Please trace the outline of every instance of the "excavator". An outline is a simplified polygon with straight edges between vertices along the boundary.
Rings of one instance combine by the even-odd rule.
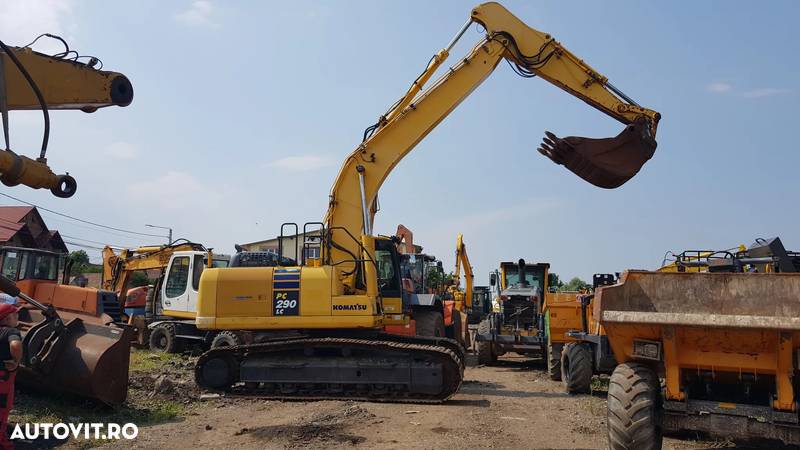
[[[66,393],[95,399],[108,404],[121,404],[127,396],[131,328],[115,323],[116,296],[109,292],[60,284],[57,279],[61,255],[36,249],[1,247],[0,252],[0,290],[23,300],[25,305],[19,313],[24,355],[18,380],[21,384],[61,394]],[[65,46],[65,52],[49,55],[33,51],[30,46],[12,47],[0,40],[0,109],[5,147],[0,153],[0,182],[9,187],[23,185],[36,189],[47,189],[58,198],[70,198],[77,191],[77,181],[67,173],[56,175],[47,164],[50,124],[49,110],[79,110],[89,113],[108,106],[127,106],[133,101],[133,88],[127,77],[121,73],[102,70],[102,61],[89,55],[86,60],[58,36],[46,34],[40,35],[60,40]],[[18,110],[42,110],[44,129],[40,154],[35,160],[11,150],[9,112]]]
[[[55,109],[68,110],[79,110],[90,113],[107,106],[128,106],[133,100],[133,89],[129,79],[120,73],[100,70],[95,67],[98,63],[102,65],[99,59],[92,57],[85,63],[80,60],[81,56],[74,50],[70,50],[66,42],[58,36],[46,34],[39,37],[45,36],[60,40],[66,46],[65,51],[51,56],[33,51],[30,47],[11,47],[0,41],[0,112],[6,148],[0,152],[0,182],[7,186],[25,185],[35,189],[49,189],[55,197],[68,198],[74,195],[77,189],[77,181],[67,173],[56,175],[47,164],[46,152],[48,148],[50,128],[49,110]],[[44,121],[44,133],[39,157],[35,160],[12,151],[10,145],[9,110],[34,110],[42,110]]]
[[[117,253],[107,245],[103,250],[103,271],[102,286],[105,290],[118,293],[123,305],[131,293],[128,289],[133,273],[137,271],[160,270],[160,275],[154,287],[149,289],[141,312],[132,308],[125,310],[127,324],[134,326],[137,332],[134,340],[138,346],[149,346],[152,351],[178,353],[192,343],[213,346],[216,333],[201,332],[194,325],[197,291],[200,275],[206,267],[227,267],[230,261],[229,256],[216,254],[201,244],[179,240],[167,245],[140,247],[133,249],[124,249]]]
[[[637,104],[550,35],[530,28],[498,3],[484,3],[473,9],[467,21],[446,47],[436,53],[405,94],[364,133],[363,141],[347,156],[331,189],[327,214],[321,225],[322,235],[321,260],[312,265],[278,267],[205,269],[201,277],[196,321],[198,328],[212,330],[250,329],[261,334],[252,344],[212,349],[199,357],[195,369],[196,384],[205,389],[266,398],[301,399],[357,399],[371,401],[440,403],[451,397],[462,384],[465,350],[456,342],[447,338],[399,336],[381,332],[385,321],[402,320],[402,312],[388,312],[384,305],[398,302],[401,290],[396,242],[390,237],[372,235],[378,191],[394,167],[505,59],[522,77],[540,77],[627,125],[621,134],[611,139],[560,138],[549,131],[538,151],[597,187],[613,189],[631,179],[654,154],[656,130],[660,115]],[[473,23],[482,26],[486,36],[466,55],[427,88],[422,89],[447,57],[451,49]]]
[[[473,295],[474,277],[463,239],[463,235],[460,232],[457,237],[455,257],[456,263],[454,274],[453,273],[454,283],[448,289],[453,299],[450,309],[452,332],[456,339],[466,347],[470,347],[470,336],[468,328],[468,315],[471,311],[473,302]],[[460,289],[461,270],[463,266],[465,281],[465,291]]]

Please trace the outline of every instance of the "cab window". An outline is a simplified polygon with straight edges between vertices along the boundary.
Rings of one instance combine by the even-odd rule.
[[[202,255],[195,255],[193,263],[193,271],[192,286],[194,291],[197,292],[199,289],[199,283],[201,275],[204,269],[205,265],[206,258]]]
[[[396,254],[393,250],[394,244],[390,241],[380,241],[376,241],[375,260],[378,280],[378,284],[381,294],[385,297],[400,297],[400,292],[399,279]]]
[[[188,256],[181,256],[173,259],[169,271],[168,277],[165,288],[165,293],[167,297],[172,298],[180,296],[186,291],[187,281],[188,281],[190,260]]]
[[[19,254],[15,251],[8,251],[3,254],[2,269],[2,275],[9,279],[13,281],[17,281],[17,270],[19,266]]]

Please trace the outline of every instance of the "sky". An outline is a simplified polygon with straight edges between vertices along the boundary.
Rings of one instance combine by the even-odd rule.
[[[504,6],[530,26],[549,33],[639,103],[662,114],[655,156],[634,179],[615,191],[596,188],[535,152],[545,129],[560,135],[607,137],[617,135],[624,126],[541,79],[522,79],[504,63],[397,166],[382,187],[375,232],[388,235],[401,223],[414,231],[415,242],[453,268],[456,234],[463,233],[478,285],[487,285],[489,272],[503,260],[547,262],[564,279],[633,268],[656,269],[667,251],[702,248],[723,249],[778,235],[788,248],[800,248],[800,210],[793,201],[800,156],[794,137],[800,97],[800,41],[794,33],[800,3],[793,1],[752,2],[748,1],[662,2],[504,1]],[[446,45],[468,17],[474,3],[461,1],[147,1],[128,3],[64,0],[0,0],[0,38],[9,45],[24,45],[44,31],[61,35],[80,53],[100,56],[107,69],[126,74],[135,88],[133,104],[87,114],[77,111],[53,111],[48,159],[55,172],[69,171],[79,182],[74,198],[59,200],[46,191],[3,187],[0,192],[83,219],[143,233],[161,232],[144,224],[168,225],[179,236],[231,254],[234,244],[276,237],[283,222],[320,221],[326,212],[329,190],[344,158],[359,144],[364,129],[403,94],[433,54]],[[160,239],[113,232],[44,213],[49,226],[87,246],[152,244]],[[38,112],[11,112],[11,149],[30,156],[39,153],[43,120]],[[458,43],[445,67],[455,64],[483,36],[474,25]],[[50,54],[61,50],[55,41],[40,40],[34,48]],[[94,262],[100,251],[88,248]],[[19,204],[1,197],[0,204]]]

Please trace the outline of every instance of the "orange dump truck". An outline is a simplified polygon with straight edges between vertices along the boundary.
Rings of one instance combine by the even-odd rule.
[[[772,273],[768,270],[760,273],[694,273],[631,271],[624,273],[619,284],[598,289],[594,299],[595,313],[599,316],[619,365],[613,370],[608,391],[608,431],[610,449],[629,449],[660,448],[662,432],[684,430],[698,431],[728,438],[766,438],[780,440],[787,444],[800,444],[800,419],[796,395],[800,378],[797,356],[800,352],[800,273]]]

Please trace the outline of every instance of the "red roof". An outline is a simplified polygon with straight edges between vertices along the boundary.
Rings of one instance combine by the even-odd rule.
[[[34,208],[30,206],[0,206],[0,221],[8,221],[16,223],[21,221],[27,214],[31,212]]]
[[[9,221],[4,220],[0,220],[0,242],[6,242],[12,239],[14,235],[22,229],[26,225],[23,223],[12,223]]]

